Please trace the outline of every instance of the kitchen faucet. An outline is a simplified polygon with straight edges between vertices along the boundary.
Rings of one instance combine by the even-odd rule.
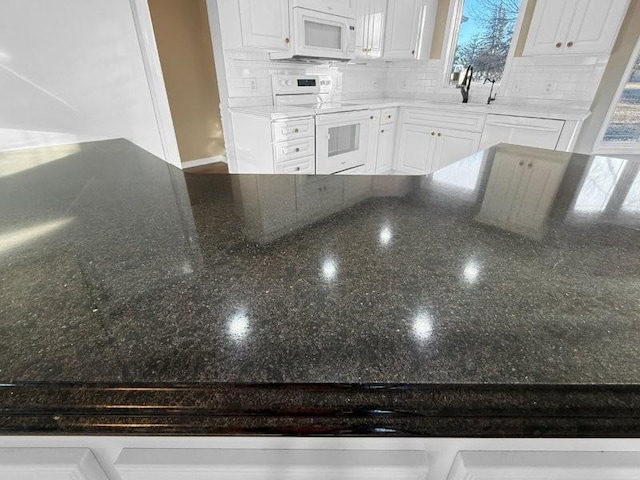
[[[462,97],[463,98],[462,103],[468,103],[469,99],[469,93],[471,85],[473,74],[473,66],[469,65],[466,70],[464,74],[459,81],[458,87],[461,91]]]
[[[494,86],[496,82],[495,78],[486,77],[484,81],[485,85],[488,81],[492,84],[491,88],[487,102],[488,105],[492,103],[492,102],[496,100],[497,94],[495,95],[493,94]]]

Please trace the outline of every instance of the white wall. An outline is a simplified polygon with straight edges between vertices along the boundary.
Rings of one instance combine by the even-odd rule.
[[[0,150],[74,141],[124,137],[162,158],[163,150],[129,0],[0,0]]]

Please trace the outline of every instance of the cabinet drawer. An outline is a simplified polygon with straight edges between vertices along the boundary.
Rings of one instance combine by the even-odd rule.
[[[384,125],[395,123],[397,118],[397,109],[395,108],[391,108],[389,109],[383,109],[381,112],[381,124]]]
[[[282,121],[272,122],[273,140],[276,142],[308,137],[313,137],[315,134],[315,123],[313,117],[302,118]]]
[[[315,156],[308,157],[302,158],[287,162],[279,163],[275,164],[275,174],[315,174]]]
[[[481,114],[476,114],[464,113],[426,108],[420,109],[409,108],[403,109],[401,117],[403,123],[425,126],[432,126],[438,128],[447,128],[475,132],[482,132],[485,120],[485,115]]]
[[[276,163],[289,161],[293,159],[315,155],[315,137],[277,143],[273,145],[274,151],[274,156]]]

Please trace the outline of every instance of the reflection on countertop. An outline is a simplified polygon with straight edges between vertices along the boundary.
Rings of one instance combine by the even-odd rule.
[[[20,169],[22,160],[5,153],[0,160],[5,175],[0,176],[0,275],[3,288],[0,292],[1,382],[164,384],[232,382],[459,384],[592,384],[637,383],[640,364],[640,163],[503,145],[477,154],[426,177],[380,176],[335,177],[183,174],[123,140],[85,144],[54,160]]]

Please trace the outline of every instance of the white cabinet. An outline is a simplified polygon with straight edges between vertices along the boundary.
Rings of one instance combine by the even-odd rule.
[[[393,167],[395,139],[395,124],[387,124],[385,125],[381,125],[378,140],[377,156],[376,169],[376,173],[385,173],[391,171]]]
[[[640,478],[640,455],[636,452],[613,452],[539,451],[463,451],[457,455],[452,469],[447,480],[464,480],[472,478],[489,478],[493,480],[510,480],[516,478],[523,478],[535,480],[596,479],[625,479],[629,480]]]
[[[480,133],[459,130],[439,129],[436,135],[436,146],[434,158],[434,171],[445,167],[462,159],[472,155],[478,151],[481,137]]]
[[[522,156],[517,149],[504,148],[495,155],[478,220],[505,229],[537,238],[542,235],[544,224],[559,188],[570,157],[569,153],[558,153],[553,156],[542,154],[538,156]]]
[[[629,4],[629,0],[538,0],[535,9],[523,55],[588,54],[606,54],[610,53],[627,10]]]
[[[423,0],[389,0],[384,51],[384,60],[410,60],[418,58],[420,42],[422,38],[423,14],[425,4]]]
[[[217,478],[224,479],[264,480],[277,478],[287,480],[314,480],[324,478],[348,479],[363,478],[379,478],[405,480],[426,478],[428,471],[427,457],[424,451],[314,450],[282,450],[248,449],[242,450],[226,449],[124,449],[115,463],[122,480],[201,480]]]
[[[0,448],[0,480],[107,480],[107,477],[91,451],[87,448]]]
[[[506,143],[555,150],[564,126],[564,121],[560,120],[542,119],[501,115],[488,115],[481,141],[481,150],[495,145],[499,143]]]
[[[401,124],[398,136],[398,155],[396,169],[403,173],[416,174],[425,174],[432,169],[436,140],[436,133],[434,128],[426,126],[409,124]]]
[[[483,118],[477,115],[464,115],[417,109],[407,109],[402,112],[397,144],[398,156],[396,167],[400,172],[427,174],[442,168],[471,155],[478,151],[480,143]],[[463,130],[459,129],[460,125],[468,125],[467,129]]]
[[[372,110],[370,113],[369,134],[368,138],[367,159],[365,165],[365,173],[372,174],[376,172],[376,168],[378,153],[378,147],[379,139],[376,132],[379,132],[380,126],[380,118],[381,114],[380,110]]]
[[[289,0],[239,0],[242,41],[244,47],[264,48],[270,50],[288,50],[290,45]]]
[[[384,44],[384,35],[386,22],[387,0],[354,0],[354,5],[357,13],[356,34],[356,57],[361,58],[372,59],[381,58]]]

